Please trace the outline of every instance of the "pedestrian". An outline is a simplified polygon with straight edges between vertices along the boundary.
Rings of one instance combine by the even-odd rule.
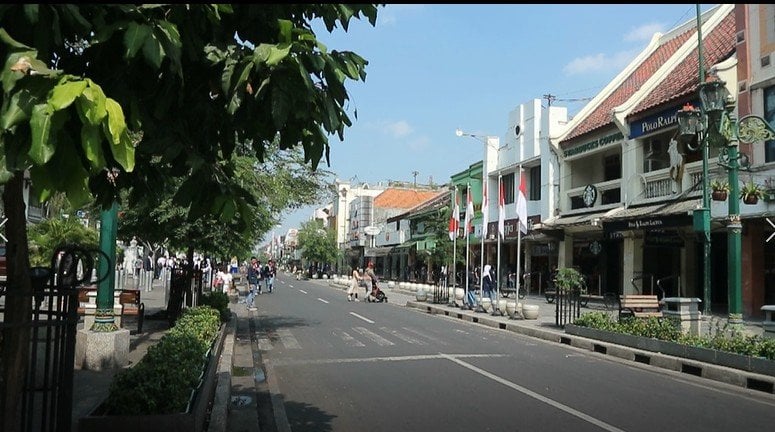
[[[227,270],[226,265],[221,265],[223,266],[219,266],[219,272],[216,278],[216,282],[219,278],[222,282],[221,289],[224,294],[229,294],[233,287],[233,274]]]
[[[143,261],[144,278],[142,279],[145,286],[145,292],[152,292],[153,271],[154,273],[153,265],[153,261],[151,253],[149,252]]]
[[[258,309],[254,305],[254,301],[256,293],[260,286],[260,282],[259,278],[260,272],[259,264],[258,260],[253,256],[247,270],[247,278],[248,282],[249,290],[246,300],[246,305],[247,309],[253,311]]]
[[[262,286],[264,278],[264,268],[260,260],[257,260],[256,262],[257,276],[258,280],[257,287],[257,294],[260,295],[262,294]]]
[[[370,282],[367,286],[366,291],[366,296],[370,295],[369,290],[369,286],[371,289],[371,294],[376,295],[377,286],[378,278],[374,271],[374,265],[373,261],[369,261],[365,273]]]
[[[358,295],[357,291],[361,284],[364,279],[361,275],[359,270],[357,267],[353,267],[352,272],[352,279],[350,285],[347,292],[347,298],[348,302],[353,301],[358,302]]]
[[[482,298],[487,297],[494,301],[493,296],[494,292],[493,287],[494,287],[494,283],[491,270],[491,265],[487,264],[484,267],[482,283]]]
[[[273,285],[274,279],[276,275],[276,270],[274,262],[271,258],[264,267],[262,276],[263,276],[266,289],[267,289],[268,293],[273,293]]]
[[[236,256],[232,256],[230,263],[229,273],[233,274],[237,274],[239,271],[239,262]]]

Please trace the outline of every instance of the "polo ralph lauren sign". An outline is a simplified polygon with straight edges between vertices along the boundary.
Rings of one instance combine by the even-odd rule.
[[[673,227],[690,226],[692,223],[692,217],[687,215],[667,215],[661,216],[642,218],[617,220],[607,221],[603,223],[604,232],[630,231],[637,230],[650,231]]]

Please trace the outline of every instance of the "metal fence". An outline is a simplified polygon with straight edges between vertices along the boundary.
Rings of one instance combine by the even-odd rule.
[[[567,324],[572,324],[580,315],[582,303],[581,290],[577,289],[567,290],[557,289],[555,299],[555,322],[557,326],[563,327]]]

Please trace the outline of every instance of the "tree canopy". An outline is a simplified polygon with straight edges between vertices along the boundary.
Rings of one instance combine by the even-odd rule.
[[[339,253],[336,241],[336,234],[334,230],[327,230],[323,228],[323,224],[318,220],[312,220],[307,222],[303,223],[298,233],[298,246],[301,251],[302,258],[309,262],[314,262],[324,264],[332,264],[336,262]]]
[[[315,170],[323,157],[328,161],[330,135],[343,139],[346,127],[351,126],[346,81],[365,81],[367,61],[354,52],[331,50],[318,41],[310,22],[321,19],[329,32],[339,28],[347,31],[351,20],[364,18],[375,26],[378,4],[6,4],[0,6],[0,81],[3,90],[0,111],[0,170],[6,225],[9,291],[28,296],[31,291],[23,194],[24,177],[28,175],[43,200],[55,191],[63,191],[75,209],[93,200],[105,210],[121,199],[121,190],[151,191],[178,182],[171,202],[187,210],[187,220],[198,220],[207,214],[221,221],[249,225],[256,200],[244,186],[223,180],[234,176],[237,165],[232,157],[240,144],[261,162],[266,161],[268,144],[277,142],[281,151],[300,146],[306,162]],[[18,393],[22,387],[28,335],[16,330],[3,335],[0,361],[0,418],[5,431],[18,430]],[[30,320],[30,304],[21,297],[7,297],[5,321],[16,325]]]

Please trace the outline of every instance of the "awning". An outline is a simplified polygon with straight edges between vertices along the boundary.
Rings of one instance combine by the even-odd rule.
[[[688,200],[664,202],[657,204],[628,208],[620,207],[609,213],[604,219],[609,220],[639,218],[647,216],[679,214],[687,215],[691,216],[691,212],[696,209],[702,208],[702,203],[701,199],[692,199]]]
[[[552,217],[541,222],[540,230],[541,229],[566,228],[567,227],[591,225],[595,219],[602,219],[610,211],[604,211],[580,214],[576,214],[556,216]]]
[[[383,247],[365,248],[364,255],[366,257],[380,257],[387,256],[394,247],[392,246]]]
[[[603,227],[606,232],[637,230],[659,230],[669,228],[675,229],[693,225],[693,211],[702,207],[700,199],[689,199],[691,200],[672,201],[637,207],[625,208],[621,207],[603,219]]]
[[[392,248],[394,250],[408,250],[409,248],[416,247],[417,241],[411,241],[411,240],[403,243]]]

